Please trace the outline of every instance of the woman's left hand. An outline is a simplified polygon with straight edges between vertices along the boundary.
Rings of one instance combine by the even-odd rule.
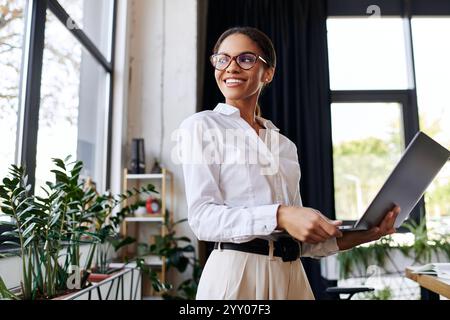
[[[397,217],[400,212],[400,207],[396,205],[393,209],[386,214],[379,226],[373,228],[369,230],[364,232],[365,234],[366,232],[365,236],[370,241],[374,241],[379,239],[384,236],[392,234],[396,232],[394,225]]]
[[[370,229],[366,231],[348,232],[344,233],[343,237],[337,239],[337,244],[340,250],[346,250],[360,244],[377,240],[384,236],[392,234],[396,232],[394,225],[397,217],[401,210],[399,206],[396,206],[389,211],[388,211],[383,219],[379,225]]]

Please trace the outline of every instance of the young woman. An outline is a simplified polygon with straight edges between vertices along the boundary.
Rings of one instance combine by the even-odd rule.
[[[211,59],[217,84],[225,98],[225,103],[218,104],[215,109],[197,113],[184,120],[180,127],[189,146],[184,145],[183,169],[188,207],[188,218],[190,226],[199,239],[216,243],[203,271],[197,294],[197,299],[315,299],[300,261],[299,256],[323,257],[381,237],[394,232],[394,221],[399,212],[398,206],[388,213],[380,225],[368,231],[342,234],[339,230],[340,221],[329,220],[317,210],[302,206],[299,187],[300,173],[296,146],[286,137],[280,134],[272,122],[259,115],[258,98],[262,89],[272,81],[276,66],[276,56],[271,40],[259,30],[248,27],[240,27],[227,30],[220,37],[215,45]],[[254,151],[257,156],[249,156]],[[240,142],[235,143],[236,136]]]

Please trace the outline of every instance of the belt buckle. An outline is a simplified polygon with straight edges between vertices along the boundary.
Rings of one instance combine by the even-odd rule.
[[[282,238],[277,241],[280,245],[282,261],[285,262],[289,262],[297,260],[299,257],[300,249],[299,251],[299,246],[297,242],[290,238]]]

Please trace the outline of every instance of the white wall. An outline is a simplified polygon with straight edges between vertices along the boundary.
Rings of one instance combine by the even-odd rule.
[[[4,257],[0,259],[0,276],[4,282],[7,288],[11,288],[19,286],[22,278],[22,268],[21,259],[18,257]]]
[[[162,164],[174,173],[175,190],[174,221],[187,217],[187,211],[181,166],[174,164],[170,157],[174,144],[171,140],[171,134],[179,125],[181,121],[196,111],[197,79],[197,0],[133,0],[131,4],[130,47],[130,75],[127,140],[127,159],[129,164],[132,138],[145,138],[146,161],[147,171],[151,169],[155,157],[159,158],[162,152]],[[195,246],[197,242],[186,222],[178,228],[178,233],[191,237]],[[169,280],[180,281],[174,273],[169,273]]]

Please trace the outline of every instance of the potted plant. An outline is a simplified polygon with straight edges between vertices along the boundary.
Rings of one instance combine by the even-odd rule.
[[[148,214],[146,206],[146,201],[142,200],[139,200],[135,202],[136,209],[133,212],[134,216],[137,217],[142,217],[147,215]]]
[[[175,226],[186,221],[186,218],[173,223],[169,221],[168,214],[166,214],[166,220],[164,223],[167,229],[167,233],[163,236],[159,235],[155,236],[155,240],[153,244],[149,245],[144,244],[140,244],[144,254],[152,254],[166,259],[167,270],[173,268],[182,273],[186,271],[189,266],[192,268],[192,276],[181,283],[175,291],[171,292],[173,285],[166,283],[162,287],[157,277],[151,277],[153,287],[159,292],[161,292],[164,299],[184,299],[193,300],[195,297],[202,269],[195,253],[195,248],[192,246],[191,241],[188,237],[177,236]],[[184,246],[179,244],[184,242]]]
[[[22,263],[22,279],[19,292],[12,292],[6,288],[0,277],[0,296],[15,299],[48,299],[84,288],[89,285],[88,279],[96,251],[99,269],[103,268],[105,263],[101,251],[96,250],[98,246],[116,238],[118,232],[116,228],[125,216],[133,210],[132,206],[124,206],[116,214],[112,214],[124,201],[139,194],[156,192],[152,184],[140,189],[127,190],[125,193],[113,196],[109,193],[100,196],[93,187],[88,187],[79,179],[82,168],[82,161],[71,161],[69,157],[64,160],[53,159],[56,169],[51,171],[55,176],[55,182],[47,182],[43,190],[45,195],[41,197],[31,194],[31,187],[28,183],[24,168],[12,165],[8,175],[0,186],[0,207],[3,214],[11,218],[10,222],[0,222],[10,226],[10,230],[3,232],[0,236],[6,236],[16,240],[4,242],[17,246]],[[80,247],[83,243],[91,246],[85,264],[81,265]],[[69,281],[74,272],[80,272],[80,284],[75,288],[69,287]],[[127,244],[131,239],[123,239],[118,242],[116,247]]]
[[[111,234],[107,225],[98,231],[99,240],[98,242],[91,245],[95,247],[96,263],[89,271],[88,281],[93,282],[99,282],[103,280],[108,278],[116,272],[122,269],[126,265],[124,264],[118,268],[112,268],[109,264],[111,252],[117,252],[121,248],[130,244],[134,243],[136,241],[134,238],[128,237],[122,239],[118,234]],[[90,252],[94,252],[92,249]]]
[[[404,270],[403,266],[399,266],[395,261],[400,257],[410,265],[423,264],[442,259],[450,260],[450,234],[436,234],[431,230],[426,228],[425,219],[422,219],[420,223],[412,222],[403,224],[411,232],[411,235],[414,239],[412,245],[408,245],[396,243],[392,236],[387,236],[367,246],[359,246],[338,254],[338,259],[341,278],[345,278],[353,274],[364,274],[364,271],[371,265],[376,265],[386,269],[389,268],[395,273],[400,273]]]
[[[362,280],[364,285],[370,286],[366,282],[372,280],[381,287],[374,292],[365,295],[364,298],[371,299],[387,299],[393,297],[393,290],[383,280],[382,275],[390,275],[395,276],[402,275],[406,267],[416,265],[420,265],[435,261],[450,261],[450,234],[439,234],[428,228],[427,230],[424,218],[419,223],[413,222],[403,224],[410,232],[410,236],[414,239],[412,243],[403,244],[398,242],[391,236],[384,237],[377,241],[370,244],[356,247],[338,254],[337,259],[340,279],[356,278]],[[371,274],[370,270],[377,272]]]

